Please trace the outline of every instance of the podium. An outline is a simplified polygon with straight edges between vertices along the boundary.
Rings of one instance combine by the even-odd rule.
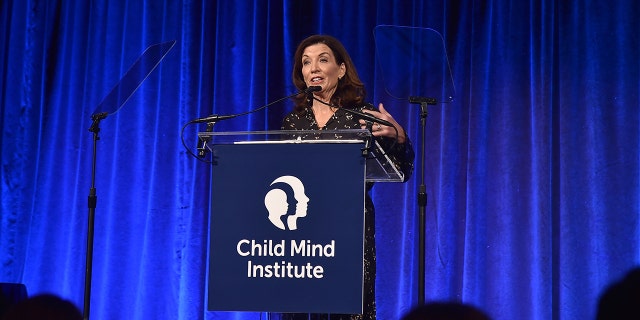
[[[297,312],[324,313],[362,313],[363,274],[364,204],[367,182],[403,182],[402,173],[394,166],[368,130],[353,130],[222,132],[201,132],[198,137],[207,140],[212,161],[207,278],[207,311]]]

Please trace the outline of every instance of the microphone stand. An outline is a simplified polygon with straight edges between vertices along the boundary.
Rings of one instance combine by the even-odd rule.
[[[95,185],[96,183],[96,169],[97,147],[97,142],[99,139],[99,122],[107,117],[106,111],[101,113],[97,113],[91,116],[93,122],[89,130],[89,131],[93,133],[93,150],[92,161],[91,186],[88,198],[88,220],[86,257],[85,274],[84,302],[83,315],[83,320],[88,320],[89,318],[91,289],[93,253],[94,233],[95,210],[97,203],[97,198]]]
[[[199,140],[199,145],[197,146],[198,156],[199,158],[203,158],[206,156],[207,150],[207,145],[210,139],[204,137],[200,137]],[[208,122],[207,125],[205,132],[211,132],[213,131],[213,127],[215,123],[213,120],[212,122]]]
[[[421,181],[418,192],[419,222],[419,235],[418,282],[418,305],[421,305],[425,303],[425,244],[426,222],[426,214],[427,198],[425,179],[426,127],[426,119],[428,115],[428,105],[432,105],[436,104],[436,100],[432,98],[422,97],[409,97],[409,102],[413,104],[419,104],[421,108],[420,114],[421,136],[420,155]]]

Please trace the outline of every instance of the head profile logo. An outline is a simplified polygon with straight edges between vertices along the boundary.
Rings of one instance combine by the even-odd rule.
[[[307,217],[307,205],[310,199],[306,196],[304,186],[301,180],[294,176],[285,175],[277,178],[269,185],[273,186],[276,184],[284,184],[288,185],[293,195],[294,199],[290,199],[291,192],[287,193],[285,190],[278,188],[271,189],[265,196],[264,201],[265,206],[269,214],[268,218],[273,225],[282,230],[297,230],[297,218]],[[289,211],[289,203],[295,201],[295,210],[294,214],[287,215]]]

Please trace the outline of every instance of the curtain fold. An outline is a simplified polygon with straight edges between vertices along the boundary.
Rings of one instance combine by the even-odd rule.
[[[634,1],[568,3],[555,0],[531,1],[267,1],[11,1],[0,1],[0,151],[1,167],[0,282],[24,282],[30,294],[53,292],[83,307],[88,208],[87,201],[92,184],[93,146],[96,142],[95,186],[97,197],[90,317],[98,319],[272,319],[277,316],[258,312],[205,312],[206,262],[209,215],[210,167],[187,153],[182,142],[193,152],[204,125],[183,126],[190,120],[212,114],[235,114],[249,111],[296,92],[291,80],[292,56],[298,42],[313,33],[331,34],[342,40],[354,60],[372,103],[381,103],[404,126],[417,152],[425,149],[424,165],[417,157],[415,174],[406,184],[379,183],[371,190],[377,213],[377,306],[379,319],[396,319],[416,305],[419,233],[425,232],[425,284],[427,300],[457,300],[480,307],[496,319],[594,319],[598,298],[606,286],[640,263],[640,35],[640,5]],[[377,24],[431,28],[443,34],[456,90],[453,102],[429,106],[423,138],[419,106],[393,98],[387,93],[373,33]],[[89,132],[92,112],[148,45],[176,39],[176,45],[124,105],[99,123],[98,135]],[[292,105],[285,101],[249,115],[219,122],[214,131],[275,130]],[[425,230],[418,230],[418,193],[423,177],[428,197]]]

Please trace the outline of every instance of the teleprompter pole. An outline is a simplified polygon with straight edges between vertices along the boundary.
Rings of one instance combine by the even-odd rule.
[[[421,182],[419,188],[417,197],[419,210],[419,232],[418,249],[419,253],[418,264],[418,305],[424,304],[425,300],[425,267],[426,211],[428,196],[426,191],[425,176],[425,171],[426,163],[425,159],[426,155],[426,121],[428,114],[428,106],[436,104],[436,100],[432,98],[422,97],[408,97],[411,104],[419,104],[421,108],[420,113],[420,125],[421,135],[420,154]]]

